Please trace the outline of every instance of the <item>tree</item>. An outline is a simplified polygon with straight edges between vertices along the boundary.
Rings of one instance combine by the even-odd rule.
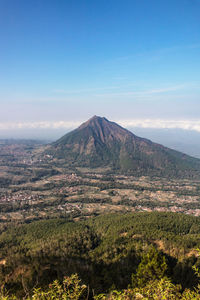
[[[143,254],[142,259],[138,267],[136,274],[132,274],[132,284],[134,288],[136,286],[141,287],[147,284],[149,281],[156,280],[163,278],[167,269],[167,265],[166,260],[164,255],[153,247],[152,246],[148,252]]]

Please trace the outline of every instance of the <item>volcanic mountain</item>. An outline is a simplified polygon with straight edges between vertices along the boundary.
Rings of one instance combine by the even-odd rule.
[[[108,167],[113,171],[144,175],[152,174],[153,175],[163,175],[187,177],[195,176],[200,174],[200,160],[189,156],[180,152],[170,149],[159,144],[154,143],[149,140],[139,137],[115,123],[109,121],[103,117],[94,116],[79,127],[61,138],[49,146],[46,153],[50,154],[56,159],[61,159],[65,165],[77,167],[97,168],[98,167]]]

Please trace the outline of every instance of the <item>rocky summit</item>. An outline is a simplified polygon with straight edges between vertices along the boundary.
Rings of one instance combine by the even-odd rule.
[[[94,116],[86,122],[81,125],[76,129],[68,133],[58,140],[50,145],[46,150],[46,152],[58,160],[62,159],[66,165],[77,167],[85,167],[89,168],[106,167],[113,171],[141,175],[147,175],[193,177],[199,176],[200,172],[200,160],[189,156],[185,154],[168,148],[144,138],[138,137],[131,132],[115,123],[108,120],[104,117]]]

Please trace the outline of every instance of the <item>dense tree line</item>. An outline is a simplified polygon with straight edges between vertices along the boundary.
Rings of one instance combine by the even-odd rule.
[[[6,288],[10,293],[15,293],[18,298],[23,297],[25,293],[30,292],[35,288],[41,287],[45,290],[54,279],[62,280],[65,275],[70,276],[77,273],[96,295],[102,292],[108,294],[110,289],[115,287],[120,290],[126,289],[129,284],[134,288],[144,289],[150,280],[159,281],[166,277],[174,284],[181,284],[183,290],[187,288],[193,289],[198,285],[198,279],[194,270],[194,266],[198,267],[200,263],[197,253],[193,250],[200,247],[200,218],[181,214],[165,213],[158,213],[135,213],[103,215],[76,222],[63,219],[52,219],[14,226],[11,222],[0,235],[0,284]]]

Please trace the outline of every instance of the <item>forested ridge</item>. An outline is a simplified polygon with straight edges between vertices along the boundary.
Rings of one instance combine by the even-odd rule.
[[[87,297],[91,298],[101,293],[112,296],[111,290],[123,290],[128,288],[135,289],[146,289],[150,281],[154,282],[151,286],[158,287],[162,280],[163,286],[171,283],[181,293],[186,289],[194,290],[198,285],[198,277],[195,270],[200,266],[200,260],[196,249],[200,248],[200,218],[181,214],[155,212],[149,213],[107,214],[81,221],[71,221],[64,219],[52,219],[33,222],[29,224],[11,224],[2,229],[0,237],[0,284],[10,295],[15,294],[18,299],[31,296],[34,290],[41,288],[47,292],[49,284],[55,280],[61,282],[65,276],[78,276],[87,287]],[[182,285],[178,289],[175,285]],[[40,299],[54,299],[45,297]],[[79,299],[69,297],[65,299]]]

